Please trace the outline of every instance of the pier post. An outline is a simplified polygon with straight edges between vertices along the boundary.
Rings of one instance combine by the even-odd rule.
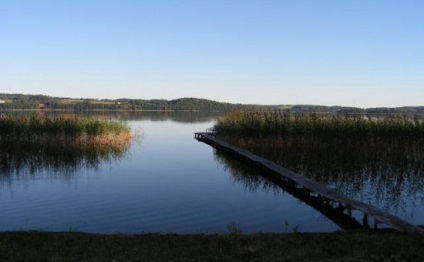
[[[367,226],[368,228],[368,216],[365,212],[363,218],[363,224],[362,222],[363,226]]]
[[[379,221],[376,219],[374,219],[374,224],[373,229],[376,230],[378,229],[378,225]]]

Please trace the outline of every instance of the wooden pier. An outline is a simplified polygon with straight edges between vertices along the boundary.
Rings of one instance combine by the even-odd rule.
[[[225,151],[234,156],[248,163],[273,175],[275,179],[280,179],[285,182],[293,185],[312,198],[314,198],[322,205],[340,210],[352,218],[352,210],[357,210],[363,213],[362,225],[367,228],[369,224],[369,218],[374,218],[373,228],[377,229],[379,224],[383,224],[398,231],[408,233],[415,233],[424,234],[424,229],[421,228],[399,218],[371,205],[350,199],[336,192],[327,186],[310,179],[285,168],[267,159],[258,156],[250,152],[227,143],[217,138],[210,132],[200,132],[195,134],[195,139],[206,143],[220,150]],[[334,221],[339,225],[341,224]]]

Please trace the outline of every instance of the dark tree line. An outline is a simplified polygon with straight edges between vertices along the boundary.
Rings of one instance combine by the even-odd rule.
[[[253,111],[258,110],[269,110],[293,113],[325,113],[368,114],[424,114],[424,106],[412,107],[384,108],[370,108],[364,109],[352,107],[332,106],[308,105],[254,105],[223,103],[206,99],[190,98],[182,98],[173,100],[155,99],[150,100],[138,99],[118,99],[114,100],[106,99],[101,100],[80,98],[76,99],[60,97],[54,97],[42,95],[4,94],[0,94],[0,110],[21,109],[72,110],[70,111],[111,110],[125,110],[129,111],[148,110],[164,110],[187,111],[195,111],[224,112],[249,110]]]
[[[205,99],[189,98],[184,98],[172,100],[154,99],[150,100],[136,99],[120,99],[112,100],[106,99],[102,100],[88,99],[76,99],[46,96],[42,95],[5,94],[0,94],[0,109],[39,109],[85,111],[94,110],[125,110],[129,111],[146,110],[164,110],[187,111],[211,111],[224,112],[244,110],[263,110],[270,107],[255,105],[248,105],[225,103]]]

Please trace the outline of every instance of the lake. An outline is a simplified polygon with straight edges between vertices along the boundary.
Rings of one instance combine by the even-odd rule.
[[[11,166],[10,153],[2,152],[0,162],[0,205],[2,212],[0,223],[0,231],[19,230],[76,231],[95,233],[175,233],[179,234],[200,233],[208,234],[227,233],[236,227],[246,233],[320,232],[341,230],[336,224],[321,213],[285,191],[281,187],[262,177],[258,172],[205,144],[194,140],[194,132],[203,131],[213,126],[218,114],[141,112],[109,115],[99,115],[98,117],[119,119],[126,122],[135,130],[142,130],[142,138],[124,151],[106,156],[80,155],[60,157],[60,153],[47,157],[34,155],[22,157]],[[396,202],[403,203],[399,209],[389,209],[397,215],[415,224],[423,224],[424,218],[423,189],[411,186],[397,194]],[[380,192],[372,181],[360,187],[368,192]],[[415,183],[424,183],[423,174],[414,175]],[[353,188],[356,184],[352,182],[346,188]],[[383,209],[387,203],[383,201],[379,204]],[[392,194],[388,191],[384,196]],[[366,197],[374,196],[370,193]]]

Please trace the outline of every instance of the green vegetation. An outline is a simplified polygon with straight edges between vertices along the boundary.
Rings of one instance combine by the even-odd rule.
[[[299,114],[284,114],[273,112],[234,112],[220,118],[214,128],[219,135],[257,136],[278,135],[285,137],[297,137],[319,139],[349,138],[352,139],[371,139],[375,140],[382,139],[405,139],[424,140],[424,123],[416,119],[412,119],[405,117],[387,117],[380,119],[376,119],[355,115],[350,116],[348,115],[343,116],[337,115],[333,116],[312,114],[305,115]]]
[[[243,233],[243,232],[240,227],[239,224],[238,224],[234,222],[231,223],[227,225],[227,230],[229,234],[234,235],[239,235]]]
[[[295,115],[262,112],[258,113],[232,113],[220,118],[215,128],[219,137],[229,143],[272,161],[293,171],[321,183],[329,186],[343,195],[361,201],[365,200],[369,203],[386,210],[404,215],[405,210],[420,203],[424,196],[424,122],[413,118],[399,117],[383,118],[377,119],[354,115],[350,116],[341,116]],[[268,183],[253,177],[242,175],[236,177],[237,181],[242,181],[249,188],[268,187]]]
[[[414,107],[384,108],[370,108],[364,109],[360,108],[336,106],[304,105],[255,105],[224,103],[205,99],[191,98],[183,98],[171,100],[157,99],[146,100],[142,99],[128,99],[124,98],[115,100],[107,99],[71,98],[61,97],[54,97],[42,95],[8,94],[0,93],[0,112],[3,110],[45,110],[82,112],[89,111],[141,111],[145,110],[166,111],[192,111],[215,112],[228,112],[244,110],[247,111],[256,110],[275,110],[288,113],[321,113],[342,114],[346,113],[365,114],[383,114],[387,115],[410,114],[424,114],[424,106]]]
[[[338,192],[351,198],[358,200],[366,199],[368,203],[387,209],[401,212],[407,207],[417,206],[424,197],[424,141],[414,141],[404,140],[400,142],[392,140],[387,141],[381,140],[375,143],[365,140],[341,139],[314,140],[278,137],[245,137],[229,136],[224,139],[232,145],[242,148],[262,157],[270,160],[284,167],[314,180],[320,183],[328,185]],[[237,176],[237,181],[247,184],[247,188],[259,188],[268,184],[260,181],[261,175],[253,173],[250,169]],[[223,156],[217,153],[219,162],[224,165],[232,171],[233,176],[239,168],[233,163],[229,165],[228,157],[223,161]]]
[[[31,175],[39,170],[47,169],[57,171],[62,171],[66,173],[73,172],[81,168],[96,168],[101,161],[108,161],[123,157],[128,150],[131,141],[137,138],[138,134],[132,132],[128,126],[120,122],[99,120],[85,117],[47,117],[25,116],[2,116],[0,120],[0,174],[5,175],[19,174],[23,169],[27,169]]]
[[[16,116],[4,116],[0,118],[0,142],[5,143],[11,143],[18,144],[22,143],[39,144],[46,142],[53,143],[58,143],[62,145],[67,145],[94,146],[120,144],[128,142],[132,137],[129,127],[122,123],[113,121],[104,121],[90,118],[80,117],[58,117]]]
[[[109,235],[74,233],[20,232],[2,232],[0,236],[0,261],[7,261],[297,261],[422,261],[422,246],[424,246],[424,237],[419,235],[409,235],[393,233],[363,233],[299,234],[287,234],[277,235],[265,234],[245,235],[241,234],[219,235],[157,235],[153,234],[139,235]]]
[[[244,105],[218,102],[205,99],[189,98],[184,98],[172,100],[156,99],[149,100],[139,99],[118,99],[114,100],[104,99],[100,100],[96,99],[86,99],[84,98],[78,99],[55,97],[40,95],[6,94],[0,94],[0,110],[20,110],[24,109],[31,110],[47,110],[70,111],[82,112],[83,111],[139,111],[143,110],[174,111],[193,111],[216,112],[225,112],[241,110],[252,110],[265,109],[265,106],[253,105]]]

